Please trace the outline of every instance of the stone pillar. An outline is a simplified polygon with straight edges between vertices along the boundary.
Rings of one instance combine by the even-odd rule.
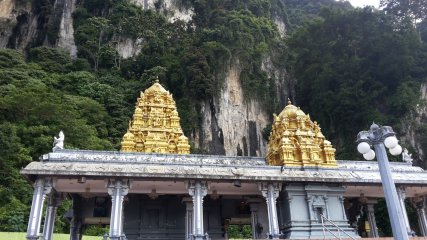
[[[266,200],[268,213],[269,227],[269,237],[274,239],[278,239],[280,234],[278,222],[277,213],[276,201],[279,195],[281,184],[279,183],[259,183],[259,188],[263,196]]]
[[[252,236],[253,236],[252,239],[257,239],[259,238],[257,229],[258,225],[258,218],[259,202],[258,202],[254,200],[250,200],[248,201],[250,208],[251,214],[251,218]]]
[[[197,240],[206,239],[206,237],[204,233],[203,224],[203,199],[207,194],[208,187],[207,186],[207,182],[197,181],[190,181],[187,186],[190,196],[192,196],[193,202],[193,224],[192,231],[193,229],[192,239]]]
[[[187,240],[191,240],[193,231],[193,203],[191,198],[186,197],[184,198],[183,198],[182,202],[184,202],[186,207],[185,224],[185,239]]]
[[[52,191],[49,197],[48,206],[47,204],[43,233],[43,240],[52,240],[52,236],[53,232],[57,209],[60,204],[62,201],[62,194]]]
[[[81,195],[76,194],[72,194],[72,203],[73,201],[72,210],[72,218],[70,224],[70,240],[81,240],[82,238],[82,229],[83,231],[82,224],[82,208],[83,204]]]
[[[42,216],[43,205],[46,195],[50,193],[52,189],[52,183],[50,178],[38,178],[34,184],[34,192],[32,202],[31,210],[28,223],[27,232],[26,236],[27,240],[35,240],[39,239],[39,234]]]
[[[417,211],[417,217],[420,231],[422,236],[427,236],[427,222],[425,208],[425,199],[422,197],[417,197],[413,199],[412,202]]]
[[[108,192],[112,199],[112,203],[110,221],[110,227],[109,238],[112,240],[121,240],[123,236],[123,202],[124,198],[127,194],[130,187],[129,180],[110,179],[107,184]]]
[[[404,187],[400,186],[401,187],[397,187],[397,193],[403,216],[404,223],[405,223],[408,235],[411,235],[412,231],[410,227],[409,221],[405,205],[406,193],[406,191]]]
[[[376,204],[376,200],[368,200],[366,203],[366,212],[370,228],[369,237],[374,238],[378,238],[379,236],[377,227],[376,222],[374,210],[374,205]]]
[[[346,214],[345,208],[344,206],[344,202],[345,198],[343,196],[339,196],[338,198],[340,202],[342,214],[342,219],[344,220],[348,220]]]

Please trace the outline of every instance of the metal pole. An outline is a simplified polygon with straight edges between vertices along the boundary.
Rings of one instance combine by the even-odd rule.
[[[387,156],[383,142],[378,143],[374,144],[375,151],[377,158],[383,187],[386,201],[387,207],[392,228],[393,235],[395,239],[402,240],[409,240],[408,234],[405,223],[402,217],[403,215],[400,205],[395,186],[392,176]]]

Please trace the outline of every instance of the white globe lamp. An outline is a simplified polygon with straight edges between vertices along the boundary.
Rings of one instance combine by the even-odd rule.
[[[398,141],[396,137],[394,136],[389,136],[391,137],[387,137],[384,141],[384,145],[388,148],[391,149],[395,148],[398,144]]]
[[[389,148],[390,154],[392,154],[393,156],[397,156],[401,154],[402,152],[402,147],[399,145],[395,146],[394,148],[390,149]]]
[[[375,153],[371,148],[371,150],[364,154],[363,153],[363,157],[367,160],[373,160],[375,157]]]
[[[359,153],[364,154],[368,153],[371,149],[369,144],[366,142],[362,142],[358,144],[357,149]]]

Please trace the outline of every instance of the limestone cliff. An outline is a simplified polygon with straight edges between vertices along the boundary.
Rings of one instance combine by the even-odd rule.
[[[256,99],[245,99],[240,79],[241,69],[237,60],[226,69],[225,79],[216,79],[223,84],[220,93],[215,97],[201,103],[201,129],[190,137],[195,146],[210,154],[242,155],[251,156],[263,156],[266,152],[267,141],[262,135],[262,130],[272,123],[270,114],[265,111],[261,103]],[[160,5],[158,1],[150,0],[132,0],[136,5],[140,6],[144,9],[155,9],[165,14],[169,21],[173,22],[177,20],[188,22],[192,19],[193,13],[192,7],[179,5],[180,1],[172,0],[162,1]],[[270,78],[275,79],[276,93],[276,97],[278,100],[278,105],[284,105],[287,98],[293,96],[293,91],[294,81],[288,75],[284,68],[280,69],[273,64],[270,56],[266,56],[262,64],[262,68]],[[133,39],[123,38],[118,41],[118,45],[117,49],[122,58],[127,58],[132,57],[138,54],[143,43],[143,39]],[[286,33],[286,28],[283,19],[277,15],[274,20],[282,38]]]
[[[202,126],[198,134],[193,137],[194,142],[198,144],[195,146],[204,149],[209,153],[214,154],[236,155],[247,156],[264,156],[266,152],[267,140],[262,136],[263,129],[267,127],[272,121],[271,117],[264,109],[262,104],[255,99],[244,99],[242,86],[240,80],[241,69],[238,62],[231,64],[228,70],[219,96],[208,101],[202,103],[201,113],[202,117]],[[269,71],[269,74],[277,73],[276,85],[283,86],[286,79],[283,72],[279,74],[280,70],[277,69],[273,71]],[[281,94],[286,95],[287,90]],[[285,90],[281,88],[277,91]]]
[[[161,1],[157,0],[130,0],[135,4],[143,8],[143,9],[147,9],[156,10],[162,12],[166,16],[169,21],[174,22],[178,20],[188,22],[192,19],[194,12],[193,8],[190,6],[184,6],[180,0],[165,0]]]
[[[0,48],[5,48],[7,45],[9,36],[12,34],[12,29],[14,24],[16,24],[15,14],[13,10],[14,10],[15,4],[15,0],[2,0],[0,6]]]
[[[56,0],[59,1],[63,1],[64,5],[63,4],[61,13],[62,12],[60,20],[59,34],[57,44],[56,42],[57,47],[61,48],[69,52],[72,57],[77,57],[77,48],[75,44],[74,37],[73,19],[72,14],[75,9],[76,1],[77,0]]]
[[[9,47],[22,49],[36,36],[37,32],[36,27],[37,29],[38,19],[37,14],[34,14],[32,10],[32,6],[31,2],[23,2],[16,0],[2,0],[0,6],[0,48],[4,48]]]
[[[414,111],[404,119],[402,123],[401,140],[405,144],[410,148],[410,152],[415,153],[413,157],[415,164],[420,165],[425,169],[427,166],[424,160],[426,156],[427,151],[426,146],[427,148],[426,136],[425,136],[427,128],[427,84],[425,83],[421,85],[420,92],[420,100],[416,107]]]
[[[153,0],[131,0],[131,2],[145,10],[153,10],[161,12],[170,22],[181,21],[188,23],[192,18],[194,11],[191,6],[182,6],[182,1],[176,0],[167,0],[163,1]],[[134,39],[121,37],[117,37],[117,50],[120,56],[125,59],[135,56],[140,52],[142,45],[143,39]]]
[[[61,48],[69,52],[72,57],[76,57],[77,53],[77,49],[74,42],[74,34],[72,13],[75,8],[76,0],[56,0],[53,4],[47,3],[44,5],[35,1],[3,0],[0,5],[0,48],[29,49],[27,48],[44,45]]]

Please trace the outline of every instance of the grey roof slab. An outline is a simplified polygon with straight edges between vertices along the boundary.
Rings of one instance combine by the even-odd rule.
[[[381,183],[378,167],[376,161],[337,161],[339,168],[309,168],[272,166],[266,165],[264,157],[243,157],[188,154],[190,155],[166,154],[126,153],[113,151],[65,150],[61,150],[43,155],[40,162],[32,162],[20,171],[25,175],[87,176],[100,177],[159,178],[228,180],[239,179],[249,181],[276,181],[299,182],[346,183],[352,184],[373,183]],[[394,181],[399,184],[418,185],[427,184],[427,173],[421,167],[415,167],[403,162],[391,162]]]

